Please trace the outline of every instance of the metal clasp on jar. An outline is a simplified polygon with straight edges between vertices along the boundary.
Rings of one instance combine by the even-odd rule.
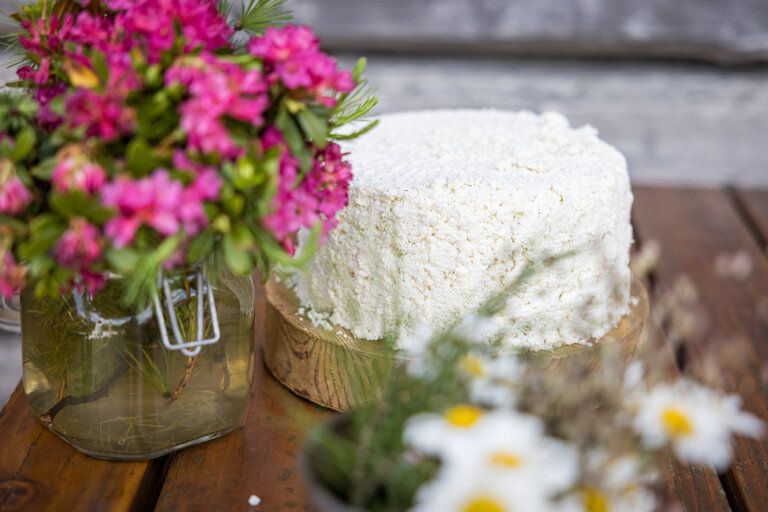
[[[202,346],[216,343],[220,337],[220,328],[211,284],[208,278],[205,262],[195,269],[197,307],[196,330],[196,339],[189,341],[184,340],[180,331],[169,282],[162,272],[158,272],[158,284],[159,290],[154,299],[156,317],[162,341],[165,347],[170,350],[179,350],[184,354],[191,357],[200,353]],[[207,296],[213,334],[212,338],[203,338],[204,332],[204,314],[205,306],[204,301]],[[161,292],[164,296],[165,308],[169,318],[174,340],[169,340],[163,308],[160,298]]]

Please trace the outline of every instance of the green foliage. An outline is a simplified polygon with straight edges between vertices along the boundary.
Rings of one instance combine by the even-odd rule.
[[[237,21],[237,26],[241,29],[252,34],[260,34],[270,26],[279,26],[292,19],[292,13],[284,8],[285,0],[249,0],[247,4],[243,1]],[[231,8],[224,4],[223,9],[220,6],[220,12],[230,12]]]
[[[336,131],[339,127],[355,121],[361,121],[378,103],[378,99],[375,95],[375,90],[370,87],[367,80],[361,77],[367,65],[367,60],[360,57],[353,69],[353,80],[358,84],[352,92],[340,95],[339,100],[331,115],[331,122],[332,130],[329,137],[336,140],[347,140],[355,138],[369,131],[378,124],[378,120],[369,121],[362,127],[351,133],[340,133]]]
[[[126,168],[131,171],[133,175],[139,177],[151,174],[156,168],[164,166],[169,163],[169,159],[156,156],[154,146],[150,145],[145,138],[140,135],[133,138],[128,144],[126,150]]]

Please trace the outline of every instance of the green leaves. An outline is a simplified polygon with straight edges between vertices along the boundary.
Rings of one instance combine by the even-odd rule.
[[[17,256],[23,260],[31,261],[37,257],[46,255],[52,248],[66,229],[66,224],[54,215],[49,213],[38,215],[30,224],[30,232],[34,234],[21,243],[17,250]]]
[[[250,252],[254,240],[246,228],[241,224],[236,224],[230,232],[223,235],[223,249],[226,262],[230,269],[235,273],[242,274],[246,274],[251,272],[253,268],[253,261]]]
[[[137,133],[148,140],[159,140],[171,133],[178,127],[179,119],[176,108],[166,91],[160,90],[151,96],[143,98],[136,104],[136,115],[138,122],[138,126]]]
[[[16,137],[15,144],[15,148],[13,157],[15,161],[20,162],[27,158],[34,148],[36,140],[36,135],[34,129],[28,126],[23,129]]]
[[[321,107],[309,107],[298,112],[297,117],[300,125],[304,133],[318,148],[323,149],[327,145],[327,141],[329,130],[328,118],[331,110]]]
[[[73,191],[64,193],[58,192],[51,192],[49,196],[49,203],[53,211],[65,218],[84,217],[91,222],[97,224],[101,224],[112,218],[112,211],[102,206],[98,199],[92,196],[87,195],[78,189]]]
[[[114,269],[117,272],[124,275],[131,275],[140,264],[141,256],[136,250],[128,248],[113,249],[107,251],[105,255],[107,261]]]
[[[204,259],[214,251],[216,240],[216,234],[211,231],[207,230],[194,237],[187,248],[186,255],[186,260],[191,263]]]
[[[290,115],[289,110],[284,101],[280,107],[277,115],[275,119],[275,124],[280,131],[285,139],[293,156],[299,159],[300,165],[300,169],[304,175],[311,168],[312,162],[312,155],[306,144],[305,137],[293,117]]]
[[[155,153],[155,148],[148,143],[144,137],[140,136],[135,136],[128,144],[126,151],[126,166],[128,170],[132,171],[133,175],[137,177],[145,176],[151,173],[157,168],[169,164],[168,159],[157,157]]]

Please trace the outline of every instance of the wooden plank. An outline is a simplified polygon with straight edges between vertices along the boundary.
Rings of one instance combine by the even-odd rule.
[[[663,509],[679,510],[683,512],[704,512],[727,511],[731,510],[721,483],[714,469],[705,466],[684,464],[678,461],[668,450],[656,460],[661,469],[660,473],[663,481],[661,491],[663,503],[668,506]],[[655,316],[651,315],[648,337],[648,346],[646,350],[650,351],[653,362],[661,366],[659,369],[670,378],[675,378],[679,376],[679,370],[676,363],[674,352]],[[651,303],[653,308],[653,299]]]
[[[295,13],[297,21],[314,27],[327,47],[336,49],[413,51],[463,51],[487,54],[491,52],[529,56],[534,55],[594,57],[638,57],[691,58],[721,62],[738,63],[768,60],[768,39],[763,37],[768,27],[768,8],[758,0],[732,0],[725,2],[714,0],[647,0],[640,2],[629,0],[591,0],[587,2],[563,2],[559,0],[485,0],[481,2],[467,2],[463,0],[390,0],[386,2],[351,0],[325,0],[320,3],[309,0],[289,0],[288,5]]]
[[[752,228],[756,231],[755,235],[765,254],[768,255],[768,189],[736,189],[735,196],[747,219],[746,220]]]
[[[262,500],[259,511],[308,510],[302,481],[297,468],[298,457],[307,431],[333,413],[294,395],[270,376],[262,364],[261,351],[257,350],[252,398],[245,415],[243,425],[227,436],[183,451],[176,456],[171,466],[157,505],[157,511],[242,510],[247,509],[249,496],[256,495]],[[257,287],[256,321],[257,347],[262,343],[265,300],[262,287]]]
[[[156,482],[163,480],[167,458],[148,462],[112,462],[93,459],[80,453],[43,427],[33,416],[20,384],[0,415],[0,512],[23,510],[47,511],[74,510],[144,510],[152,507],[156,499]]]
[[[725,192],[718,190],[695,190],[644,188],[635,188],[635,228],[642,240],[655,239],[662,243],[663,255],[654,274],[657,284],[670,286],[678,276],[686,274],[693,279],[701,299],[708,309],[709,332],[706,337],[686,339],[683,343],[688,358],[695,364],[702,364],[709,356],[722,355],[722,344],[738,338],[750,341],[730,352],[727,362],[723,361],[721,368],[723,390],[741,395],[746,409],[768,422],[768,388],[764,383],[761,367],[768,362],[768,329],[758,321],[755,304],[768,285],[768,262],[761,256],[759,248],[742,222]],[[738,438],[734,445],[734,462],[725,479],[733,503],[752,511],[763,510],[768,497],[768,441]],[[747,251],[754,263],[751,276],[742,282],[715,273],[715,259],[724,252],[734,252],[739,250]]]

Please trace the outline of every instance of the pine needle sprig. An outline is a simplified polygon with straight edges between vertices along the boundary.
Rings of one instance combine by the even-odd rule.
[[[235,26],[238,30],[242,30],[251,34],[259,34],[264,32],[269,26],[281,26],[292,19],[293,16],[291,11],[284,8],[285,0],[250,0],[247,4],[243,3]],[[220,0],[226,4],[227,0]]]
[[[335,140],[347,140],[355,138],[369,131],[378,124],[378,120],[368,121],[362,128],[350,133],[340,133],[336,131],[340,127],[355,121],[364,121],[364,117],[378,104],[378,99],[375,95],[375,89],[370,86],[367,80],[362,77],[368,61],[364,58],[360,58],[353,69],[353,80],[357,83],[357,87],[350,93],[340,95],[339,100],[332,114],[331,122],[332,126],[330,137]]]

